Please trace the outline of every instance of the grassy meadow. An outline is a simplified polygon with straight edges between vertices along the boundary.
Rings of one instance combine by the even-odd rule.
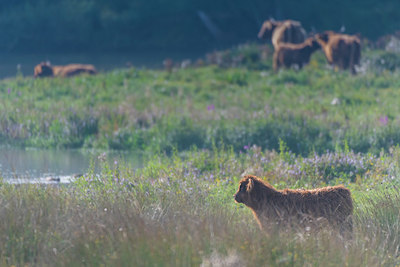
[[[42,148],[125,149],[143,153],[143,168],[135,169],[123,161],[110,164],[101,157],[93,159],[93,166],[88,166],[88,173],[68,186],[20,185],[0,184],[0,265],[9,266],[293,266],[395,266],[400,264],[400,128],[399,119],[400,73],[396,69],[397,55],[365,49],[362,67],[358,76],[328,68],[322,53],[315,54],[307,67],[301,71],[287,70],[273,73],[269,54],[255,45],[244,45],[229,51],[217,52],[207,58],[217,58],[216,64],[169,71],[132,68],[118,70],[93,76],[82,76],[66,79],[35,79],[18,75],[14,78],[0,81],[0,142],[5,145]],[[280,233],[261,233],[249,209],[234,202],[233,195],[243,174],[253,174],[264,178],[277,188],[312,188],[328,185],[344,184],[351,190],[355,205],[353,239],[344,239],[328,229],[317,233],[301,229]],[[94,165],[100,166],[101,174],[93,173]],[[262,60],[264,51],[268,57]]]
[[[380,55],[371,51],[365,59],[363,74],[353,76],[346,72],[335,72],[328,69],[321,51],[315,55],[310,65],[302,71],[288,70],[274,74],[271,68],[270,53],[265,62],[260,60],[258,46],[250,45],[215,55],[211,61],[220,62],[220,66],[214,65],[197,68],[177,69],[171,73],[159,70],[123,69],[90,77],[84,76],[67,79],[38,79],[18,77],[0,81],[0,92],[3,96],[0,100],[0,143],[26,147],[124,149],[140,151],[169,153],[173,150],[184,151],[194,146],[201,149],[211,149],[215,143],[219,148],[222,144],[232,146],[237,153],[247,146],[256,145],[269,150],[278,148],[281,139],[293,153],[304,155],[314,151],[320,153],[334,150],[336,145],[346,142],[352,151],[379,153],[382,149],[386,150],[400,141],[399,110],[398,99],[400,83],[400,74],[394,69],[400,58],[395,54],[386,53]]]

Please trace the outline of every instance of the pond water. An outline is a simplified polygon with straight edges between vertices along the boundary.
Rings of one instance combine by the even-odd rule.
[[[56,54],[43,54],[39,53],[35,54],[14,54],[12,53],[0,54],[0,78],[15,77],[19,71],[25,76],[33,76],[33,67],[43,61],[49,61],[54,65],[63,65],[73,63],[92,64],[96,67],[98,71],[103,72],[118,68],[124,68],[133,66],[140,68],[162,68],[163,66],[162,62],[168,57],[177,62],[187,59],[191,59],[193,62],[199,58],[204,58],[206,51],[188,52],[181,51],[177,52],[173,51],[160,51],[129,53],[78,53]]]
[[[10,183],[67,183],[71,181],[75,175],[87,173],[92,159],[97,159],[99,152],[86,152],[78,150],[49,150],[0,148],[0,176]],[[33,72],[34,66],[43,61],[49,61],[54,65],[63,65],[72,63],[93,64],[101,72],[109,71],[116,68],[124,68],[132,66],[140,68],[163,68],[162,61],[169,57],[176,62],[189,59],[193,62],[199,58],[204,58],[206,51],[188,52],[180,51],[176,52],[158,50],[151,52],[123,53],[92,53],[48,54],[39,53],[33,54],[26,54],[0,53],[0,79],[17,76],[18,72],[25,76],[33,76]],[[115,152],[106,152],[106,158],[112,165],[115,160],[122,160],[134,167],[140,166],[140,156],[131,153]]]
[[[13,183],[69,183],[77,175],[83,174],[88,171],[92,159],[96,160],[100,152],[86,152],[78,150],[46,150],[28,149],[4,148],[0,147],[0,175],[6,182]],[[170,57],[174,62],[178,62],[188,59],[194,61],[205,56],[205,51],[192,52],[177,51],[179,52],[158,50],[150,52],[122,53],[80,53],[58,54],[42,54],[44,53],[26,54],[0,53],[0,79],[14,77],[19,73],[25,76],[33,76],[33,67],[43,61],[49,61],[54,65],[63,65],[73,63],[94,64],[98,71],[103,72],[118,68],[124,68],[133,66],[140,68],[163,68],[163,60]],[[140,166],[140,156],[131,153],[115,152],[106,152],[106,158],[112,165],[115,160],[122,160],[134,168]]]
[[[133,153],[113,151],[108,152],[73,150],[52,150],[24,149],[2,148],[0,151],[0,173],[4,180],[10,183],[69,183],[77,175],[81,175],[87,173],[93,161],[95,170],[93,171],[98,172],[99,157],[103,158],[111,164],[117,163],[122,161],[133,168],[141,167],[141,156],[137,154]]]

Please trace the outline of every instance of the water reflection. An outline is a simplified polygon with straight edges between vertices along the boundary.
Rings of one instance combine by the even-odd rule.
[[[0,169],[1,175],[6,181],[19,183],[24,182],[35,183],[39,182],[54,183],[60,182],[65,183],[70,181],[76,175],[86,173],[89,169],[92,162],[96,173],[99,171],[99,160],[98,158],[101,154],[110,164],[114,164],[115,161],[120,162],[124,162],[134,168],[141,166],[141,159],[140,155],[134,153],[120,152],[110,152],[104,153],[96,151],[68,150],[60,150],[16,149],[2,148],[0,151]]]

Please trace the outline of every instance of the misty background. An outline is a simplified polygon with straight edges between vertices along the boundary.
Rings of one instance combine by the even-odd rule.
[[[289,19],[299,20],[307,31],[316,31],[345,29],[346,33],[360,33],[362,37],[373,40],[385,34],[392,33],[400,28],[400,1],[388,0],[355,0],[351,1],[341,0],[322,1],[314,0],[254,0],[250,1],[228,0],[204,0],[200,1],[180,0],[169,1],[163,0],[57,0],[15,0],[11,1],[0,1],[0,50],[4,53],[21,53],[114,52],[150,52],[156,50],[190,52],[222,48],[242,42],[256,40],[256,35],[262,22],[270,17],[277,19]]]

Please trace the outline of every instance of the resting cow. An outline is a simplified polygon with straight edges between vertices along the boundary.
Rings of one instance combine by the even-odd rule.
[[[273,67],[276,72],[281,66],[288,68],[295,64],[301,69],[302,67],[310,61],[311,54],[315,51],[319,49],[320,47],[319,43],[313,38],[308,38],[307,40],[300,44],[280,43],[277,47],[274,53],[273,58]]]
[[[306,38],[306,32],[302,27],[300,22],[291,20],[280,21],[270,20],[266,20],[263,24],[258,34],[258,38],[263,39],[267,38],[271,38],[273,46],[276,49],[279,43],[293,43],[295,44],[304,42]]]
[[[34,77],[70,77],[76,75],[85,73],[88,74],[96,74],[97,72],[94,66],[93,65],[75,64],[71,64],[63,66],[52,66],[50,63],[42,62],[34,67]]]
[[[356,74],[355,65],[358,65],[360,63],[361,53],[361,44],[360,40],[357,36],[353,35],[349,35],[336,33],[332,31],[326,31],[316,35],[316,39],[320,44],[325,54],[327,61],[332,65],[336,66],[340,69],[350,69],[352,74]]]

